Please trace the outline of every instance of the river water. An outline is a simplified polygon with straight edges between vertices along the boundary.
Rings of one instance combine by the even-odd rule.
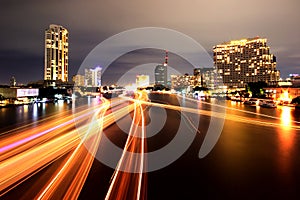
[[[237,120],[226,120],[220,137],[213,149],[206,157],[199,159],[198,153],[203,141],[203,136],[197,135],[190,148],[175,162],[160,170],[148,173],[148,199],[279,199],[298,199],[300,195],[300,133],[299,128],[300,112],[291,107],[280,106],[275,109],[246,106],[240,102],[226,101],[228,115],[240,116],[250,121],[241,122]],[[63,103],[57,104],[47,103],[5,108],[0,108],[0,132],[41,119],[56,113],[72,109],[72,104]],[[86,197],[101,198],[105,197],[106,186],[101,194],[96,192],[101,185],[99,181],[103,180],[103,170],[108,170],[106,166],[95,160],[92,171],[87,180],[87,185],[92,187],[85,187],[81,196],[82,200]],[[153,141],[149,140],[149,148],[154,145],[163,146],[162,141]],[[209,120],[206,116],[199,125],[199,129],[203,128]],[[117,128],[115,124],[108,128],[106,132],[116,132]],[[178,124],[176,116],[170,116],[173,124]],[[255,124],[255,120],[267,122],[265,125]],[[205,109],[210,106],[203,104],[198,107]],[[110,173],[105,180],[109,182]],[[168,130],[173,127],[164,127]]]

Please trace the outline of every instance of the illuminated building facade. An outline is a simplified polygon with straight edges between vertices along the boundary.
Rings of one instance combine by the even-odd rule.
[[[94,87],[102,86],[101,85],[101,79],[102,73],[102,69],[101,67],[97,67],[93,69],[92,68],[88,69],[85,69],[85,86]]]
[[[136,78],[136,86],[139,87],[145,87],[149,86],[150,82],[150,78],[149,75],[137,75]]]
[[[78,74],[76,76],[75,74],[72,78],[73,83],[74,81],[75,86],[84,86],[85,84],[85,76]]]
[[[186,74],[187,75],[171,75],[171,88],[178,91],[186,89],[190,87],[193,87],[194,85],[195,80],[195,76]]]
[[[206,87],[210,89],[214,89],[220,79],[218,79],[217,74],[217,72],[215,68],[206,68],[202,67],[204,68],[195,68],[194,71],[194,86]]]
[[[68,30],[63,27],[59,25],[55,25],[51,24],[47,30],[45,32],[45,55],[44,60],[45,58],[44,65],[45,63],[44,70],[44,80],[60,80],[64,82],[68,82]]]
[[[276,68],[276,57],[270,53],[270,48],[267,44],[267,40],[257,37],[255,38],[245,39],[234,41],[227,42],[213,47],[214,57],[214,65],[218,72],[222,77],[224,85],[231,87],[244,87],[248,83],[253,82],[257,82],[261,81],[266,82],[270,85],[276,85],[279,80],[280,76],[280,72]]]
[[[39,89],[33,88],[19,88],[13,87],[15,88],[9,88],[5,87],[5,88],[0,87],[0,95],[5,97],[6,98],[11,98],[28,97],[35,97],[39,96]]]

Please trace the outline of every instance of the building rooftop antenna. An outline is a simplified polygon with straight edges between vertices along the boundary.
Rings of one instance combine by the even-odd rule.
[[[166,52],[164,65],[165,66],[169,65],[168,64],[168,51],[166,49],[165,54]]]

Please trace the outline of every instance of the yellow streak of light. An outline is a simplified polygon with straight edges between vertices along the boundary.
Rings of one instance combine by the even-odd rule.
[[[15,129],[18,132],[14,134],[10,131],[0,134],[1,138],[0,148],[16,143],[30,137],[34,138],[23,143],[17,144],[10,149],[3,150],[0,155],[0,191],[6,191],[16,186],[62,156],[68,154],[65,160],[45,185],[38,195],[37,199],[47,199],[57,195],[58,189],[65,184],[64,179],[73,173],[72,178],[69,182],[66,190],[60,191],[65,199],[76,199],[79,195],[91,167],[102,136],[102,130],[126,115],[130,112],[134,111],[132,123],[130,129],[122,155],[115,171],[107,194],[105,199],[125,199],[129,193],[139,199],[143,199],[142,188],[144,174],[145,150],[145,137],[146,139],[144,110],[142,105],[153,106],[201,115],[210,116],[245,123],[270,127],[283,127],[286,129],[290,129],[300,130],[300,127],[291,123],[299,123],[292,120],[290,114],[290,108],[286,107],[282,107],[281,123],[272,122],[267,120],[258,119],[231,114],[171,105],[148,102],[147,94],[139,92],[133,102],[135,103],[120,108],[109,114],[106,112],[110,105],[106,99],[100,106],[96,106],[87,109],[83,107],[81,111],[75,114],[78,124],[82,124],[74,130],[74,116],[69,112],[64,112],[39,121],[39,123],[47,120],[47,124],[43,124],[30,130],[28,125]],[[126,100],[112,100],[111,105],[117,105],[129,99],[123,98]],[[139,173],[133,174],[122,172],[121,169],[126,169],[127,172],[133,169]],[[90,124],[82,123],[90,119],[90,113],[94,113]],[[37,134],[48,130],[52,130],[38,137],[32,137]],[[135,157],[130,152],[136,152],[141,156]],[[87,151],[84,144],[88,144],[90,148],[90,152]],[[275,120],[279,118],[269,116],[261,115]],[[63,127],[58,126],[65,123]]]
[[[182,98],[184,98],[192,102],[195,102],[212,106],[226,109],[227,110],[231,110],[252,115],[260,116],[265,117],[271,119],[280,120],[280,118],[278,117],[268,115],[260,113],[258,113],[258,112],[260,109],[259,105],[258,107],[257,105],[256,108],[257,112],[251,112],[252,111],[243,110],[236,108],[228,107],[226,106],[213,103],[206,102],[197,100],[191,98],[185,97],[178,95]],[[291,122],[296,124],[300,124],[300,122],[298,121],[291,121]]]
[[[94,154],[95,154],[99,144],[102,132],[104,115],[109,107],[109,102],[104,101],[103,105],[99,108],[99,110],[94,114],[92,122],[93,121],[99,122],[96,119],[97,115],[101,112],[100,121],[100,126],[98,131],[97,124],[91,124],[89,128],[85,134],[76,148],[60,170],[55,175],[50,182],[38,197],[38,199],[49,199],[61,184],[65,184],[63,180],[67,177],[69,172],[75,167],[77,163],[79,163],[81,158],[80,154],[84,153],[85,147],[84,149],[84,144],[91,133],[92,134],[96,134],[96,138],[90,147],[92,152],[89,153],[85,156],[81,166],[76,175],[73,179],[65,195],[65,198],[70,199],[77,199],[82,188],[87,176],[93,162]]]
[[[145,140],[146,136],[145,129],[145,120],[143,108],[141,102],[148,99],[146,95],[142,92],[138,92],[136,96],[137,99],[133,100],[135,108],[134,111],[133,118],[129,132],[123,152],[119,162],[115,171],[112,177],[112,180],[108,191],[105,198],[107,200],[111,199],[116,200],[114,199],[120,200],[128,198],[128,196],[133,199],[145,199],[142,195],[142,182],[144,173],[144,166]],[[131,152],[138,151],[138,155],[136,158]],[[138,173],[133,173],[131,174],[127,172],[134,170],[134,172],[138,171]],[[138,129],[140,123],[142,129]],[[126,172],[121,172],[124,168]],[[138,131],[141,130],[141,133]]]
[[[289,129],[291,126],[291,120],[292,122],[291,115],[291,109],[292,108],[288,107],[283,106],[281,109],[282,109],[281,117],[281,121],[283,126],[285,129]]]
[[[1,191],[25,177],[34,172],[38,170],[40,167],[45,165],[56,158],[59,155],[63,155],[71,150],[74,146],[78,144],[80,139],[76,133],[73,131],[66,134],[56,138],[48,142],[42,144],[28,151],[21,153],[14,157],[12,157],[0,163],[0,167],[2,174],[0,178],[0,191]]]
[[[266,120],[263,120],[255,119],[251,117],[245,117],[237,115],[225,113],[216,112],[214,111],[202,110],[191,108],[178,106],[162,104],[144,101],[143,104],[151,106],[155,106],[179,111],[192,113],[197,114],[214,117],[219,118],[225,118],[226,120],[230,120],[240,122],[257,125],[273,127],[280,127],[283,125],[282,124],[274,122],[270,122]],[[300,127],[296,125],[290,125],[289,128],[293,129],[300,130]]]
[[[42,138],[34,138],[38,142],[33,142],[31,146],[25,148],[25,150],[7,158],[1,160],[0,165],[1,176],[0,179],[0,190],[2,195],[36,173],[44,167],[58,158],[75,149],[82,143],[82,138],[84,138],[84,134],[91,128],[86,124],[74,129],[74,124],[69,124],[62,128],[63,129],[54,130],[55,136],[50,139],[38,141]],[[113,114],[109,114],[104,117],[103,128],[105,128],[121,118],[133,110],[133,105],[131,104],[116,110]],[[80,174],[84,176],[83,178],[78,174],[76,178],[82,185],[88,173],[92,158],[93,158],[93,153],[89,153],[89,158],[85,159],[86,164],[84,164],[79,170]],[[80,188],[75,185],[75,181],[72,184],[72,191],[77,190],[77,195]],[[99,137],[93,146],[92,151],[96,151]],[[55,121],[50,123],[46,127],[56,126]],[[89,110],[81,111],[80,115],[83,115],[89,112]],[[85,138],[86,140],[90,140],[94,133]],[[93,133],[94,126],[92,126],[90,132]],[[69,196],[72,193],[65,193]],[[103,119],[103,114],[99,119]],[[99,123],[96,119],[94,123]],[[37,132],[32,132],[29,136]],[[68,120],[67,116],[64,120]],[[15,138],[10,141],[15,141]],[[84,117],[88,119],[88,116]],[[38,129],[39,132],[42,129]],[[68,131],[69,128],[72,131]],[[51,132],[48,134],[54,134]],[[9,142],[5,143],[9,145]],[[5,189],[9,189],[6,192]],[[15,134],[12,138],[16,136]]]

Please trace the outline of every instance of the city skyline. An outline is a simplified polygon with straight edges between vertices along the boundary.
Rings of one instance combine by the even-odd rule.
[[[281,77],[285,78],[290,73],[299,73],[300,67],[298,47],[300,43],[299,35],[300,29],[296,26],[299,15],[296,9],[299,2],[291,0],[283,2],[279,1],[255,1],[251,3],[255,9],[244,10],[245,4],[237,1],[217,2],[199,2],[189,1],[175,4],[170,1],[160,2],[156,1],[143,3],[134,1],[121,3],[101,1],[93,1],[88,4],[74,0],[72,4],[68,2],[60,2],[59,6],[55,1],[50,3],[34,1],[21,2],[17,4],[13,1],[1,3],[1,12],[5,17],[1,18],[1,23],[5,28],[1,33],[1,45],[0,49],[1,55],[0,65],[1,67],[0,84],[9,83],[10,76],[15,76],[18,83],[26,83],[30,81],[43,79],[44,54],[43,31],[52,23],[59,24],[67,28],[70,33],[69,79],[75,74],[87,54],[98,44],[110,36],[132,28],[149,26],[170,28],[181,32],[193,38],[198,42],[212,55],[213,46],[226,41],[258,36],[267,38],[273,54],[277,56],[277,67],[281,72]],[[159,16],[154,16],[152,11],[159,12],[167,6],[175,13],[181,13],[183,8],[189,11],[189,15],[176,15],[168,16],[164,14]],[[117,64],[119,68],[127,64],[121,61]],[[234,12],[228,12],[226,8],[230,8]],[[112,9],[116,12],[108,12]],[[144,7],[149,8],[144,11]],[[22,16],[26,12],[26,17]],[[123,20],[118,20],[120,16]]]
[[[261,1],[217,0],[213,1],[195,0],[178,1],[164,0],[141,1],[137,0],[124,1],[106,0],[61,0],[43,1],[33,0],[21,1],[12,0],[0,2],[0,70],[0,200],[31,199],[103,199],[107,200],[206,199],[299,199],[300,177],[300,51],[299,0],[269,0]]]

